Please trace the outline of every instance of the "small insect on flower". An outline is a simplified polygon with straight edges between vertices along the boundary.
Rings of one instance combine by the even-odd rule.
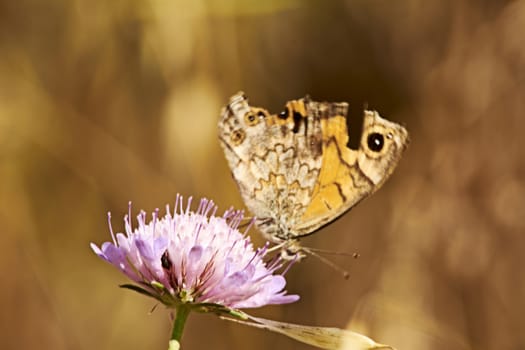
[[[138,285],[124,285],[124,286],[156,299],[167,306],[178,308],[182,303],[200,312],[199,307],[208,308],[214,304],[218,307],[233,308],[252,308],[272,304],[283,304],[297,301],[299,296],[286,294],[285,288],[286,282],[284,276],[274,273],[283,266],[279,259],[267,264],[263,259],[267,248],[254,249],[249,237],[239,232],[238,226],[243,217],[243,211],[227,210],[222,217],[215,217],[217,207],[211,200],[201,199],[198,209],[194,212],[190,211],[191,197],[184,209],[182,196],[177,195],[173,213],[167,205],[165,215],[160,218],[157,209],[149,222],[143,210],[137,217],[138,227],[132,228],[131,211],[124,219],[125,233],[114,234],[110,223],[110,230],[113,240],[102,244],[100,248],[92,243],[91,247],[98,256],[115,266]]]

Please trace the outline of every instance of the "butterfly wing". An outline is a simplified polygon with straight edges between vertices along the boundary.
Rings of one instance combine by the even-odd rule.
[[[274,242],[281,242],[308,235],[334,220],[379,188],[394,170],[407,143],[408,135],[404,128],[380,117],[376,112],[366,111],[361,142],[358,151],[347,148],[348,136],[346,121],[348,103],[312,102],[308,97],[288,102],[283,112],[274,116],[264,109],[250,106],[243,93],[238,93],[231,98],[229,104],[223,109],[219,127],[219,137],[234,178],[238,185],[245,204],[258,219],[257,226],[266,238]]]
[[[313,191],[321,171],[322,157],[322,137],[321,120],[314,115],[306,113],[305,99],[289,101],[281,114],[272,115],[267,110],[250,106],[242,93],[238,93],[231,98],[229,104],[223,109],[219,127],[219,137],[234,178],[238,185],[245,204],[258,219],[256,223],[259,229],[267,239],[277,242],[288,240],[290,236],[290,230],[300,218],[311,201]]]
[[[346,110],[341,113],[335,112],[331,104],[320,103],[309,108],[321,111],[326,116],[321,119],[322,136],[323,140],[321,171],[308,206],[298,223],[293,229],[300,235],[304,232],[314,232],[343,214],[369,195],[379,189],[392,173],[397,165],[408,142],[408,133],[402,126],[381,118],[377,112],[365,111],[363,128],[359,150],[354,150],[347,147],[348,137],[346,118]]]

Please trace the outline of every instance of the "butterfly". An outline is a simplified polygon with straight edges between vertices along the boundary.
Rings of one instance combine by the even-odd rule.
[[[382,186],[395,169],[409,141],[407,130],[400,125],[381,118],[377,112],[365,110],[361,139],[357,151],[348,147],[347,113],[349,104],[342,102],[316,102],[307,97],[287,102],[284,109],[278,114],[272,114],[264,108],[251,106],[243,93],[239,92],[230,98],[229,102],[222,110],[218,126],[220,143],[246,207],[256,216],[255,224],[264,237],[278,246],[284,258],[294,259],[303,257],[305,248],[300,245],[299,240],[314,233],[339,217]]]

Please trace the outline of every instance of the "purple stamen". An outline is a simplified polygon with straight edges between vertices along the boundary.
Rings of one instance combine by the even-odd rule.
[[[159,208],[156,208],[153,213],[152,215],[153,219],[153,221],[152,219],[153,224],[152,231],[153,229],[153,234],[155,237],[155,231],[156,223],[158,218]]]
[[[111,221],[111,212],[108,212],[107,214],[108,220],[108,224],[110,232],[110,234],[112,238],[114,244],[117,245],[117,242],[112,228]]]
[[[132,203],[130,200],[128,203],[128,213],[127,217],[129,218],[129,224],[131,227],[132,223],[131,220],[132,216],[131,211],[132,207]]]
[[[294,257],[285,268],[283,272],[280,274],[284,276],[295,263],[299,261],[299,254],[296,254]]]
[[[252,218],[246,227],[246,228],[243,234],[243,237],[246,237],[248,235],[248,231],[252,228],[255,223],[256,219],[256,217],[252,217]],[[267,246],[267,244],[264,245]]]
[[[189,215],[192,201],[193,199],[194,198],[190,196],[188,199],[186,210],[185,214],[188,215]],[[182,203],[181,204],[182,206]]]

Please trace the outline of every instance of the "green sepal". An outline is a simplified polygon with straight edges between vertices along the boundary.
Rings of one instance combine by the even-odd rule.
[[[153,298],[162,303],[164,303],[164,302],[160,296],[149,291],[136,285],[132,284],[123,284],[118,286],[121,288],[131,290],[143,295]]]

